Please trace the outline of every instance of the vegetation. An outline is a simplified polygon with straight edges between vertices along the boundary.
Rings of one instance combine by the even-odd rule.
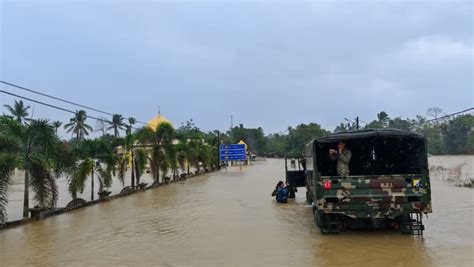
[[[5,208],[8,203],[7,189],[16,170],[22,170],[24,174],[24,199],[23,216],[28,218],[29,202],[29,188],[34,194],[34,206],[41,208],[54,208],[59,195],[55,179],[62,175],[67,178],[69,194],[74,199],[84,192],[87,182],[91,183],[91,200],[94,200],[95,182],[99,185],[98,191],[102,192],[112,185],[112,177],[116,177],[123,184],[130,173],[132,187],[139,184],[141,177],[148,167],[155,182],[160,183],[165,179],[171,178],[176,179],[182,174],[191,174],[191,170],[214,169],[219,167],[219,145],[223,143],[236,143],[241,140],[247,143],[251,152],[261,156],[272,154],[276,156],[297,156],[303,154],[304,147],[311,139],[331,133],[316,123],[300,124],[294,128],[290,127],[283,133],[265,135],[262,128],[244,128],[242,124],[224,133],[218,131],[204,132],[197,127],[191,119],[176,129],[169,123],[163,122],[153,129],[146,126],[134,131],[135,119],[130,117],[125,124],[122,115],[114,115],[110,122],[105,118],[99,121],[98,128],[102,133],[99,137],[87,139],[93,128],[87,124],[87,113],[83,110],[78,110],[64,127],[68,133],[72,133],[71,140],[60,140],[57,133],[62,124],[58,121],[53,122],[43,119],[27,119],[29,107],[24,105],[22,101],[15,101],[13,107],[6,106],[11,115],[0,115],[0,225],[7,220]],[[433,108],[427,111],[427,117],[417,115],[415,119],[392,118],[384,111],[377,114],[376,119],[365,124],[362,128],[395,128],[424,134],[428,140],[428,149],[430,154],[474,154],[474,116],[469,114],[450,118],[436,119],[442,117],[442,109]],[[356,123],[339,123],[335,131],[353,130],[357,128]],[[107,130],[113,130],[113,135],[107,134]],[[120,137],[120,131],[125,131],[124,137]]]
[[[10,157],[11,163],[5,170],[0,180],[8,180],[11,176],[12,168],[24,169],[24,199],[23,216],[28,218],[29,200],[29,188],[31,187],[35,194],[34,198],[38,207],[54,207],[58,197],[57,186],[53,177],[53,171],[55,156],[54,152],[60,145],[56,137],[53,126],[46,120],[41,119],[37,120],[31,120],[26,124],[21,124],[16,120],[9,119],[8,117],[3,117],[0,126],[0,136],[3,138],[1,150],[2,154],[6,157]]]
[[[52,122],[52,124],[53,128],[54,126],[56,137],[58,134],[58,130],[62,125],[63,123],[60,121],[56,121]]]
[[[80,110],[75,113],[75,114],[73,118],[71,118],[69,123],[64,125],[64,127],[67,131],[67,134],[71,132],[76,135],[76,142],[79,143],[85,136],[89,135],[89,133],[93,131],[92,127],[87,124],[86,123],[87,115],[85,111],[84,110]]]
[[[211,156],[210,153],[217,155],[217,147],[210,149],[207,138],[215,145],[219,143],[213,134],[208,135],[199,130],[191,121],[176,131],[170,123],[161,123],[156,129],[144,128],[133,130],[136,120],[130,117],[125,125],[123,116],[115,114],[109,123],[104,117],[97,126],[103,135],[93,139],[86,139],[93,130],[87,121],[87,113],[83,110],[78,110],[64,127],[67,133],[72,133],[71,140],[60,140],[57,132],[63,123],[59,121],[50,122],[44,119],[26,119],[29,107],[19,101],[12,107],[6,106],[11,115],[0,115],[0,225],[7,220],[5,208],[8,203],[7,189],[16,170],[24,170],[24,199],[23,216],[28,217],[30,205],[29,200],[29,188],[34,194],[34,205],[39,208],[54,208],[58,197],[56,179],[62,175],[67,179],[69,194],[73,200],[83,193],[88,181],[91,185],[91,200],[94,200],[95,183],[98,182],[100,192],[111,186],[114,176],[124,185],[127,174],[131,173],[132,187],[140,182],[140,178],[149,166],[154,179],[159,181],[171,173],[174,179],[178,179],[180,170],[189,174],[191,168],[197,169],[218,167],[219,161],[217,156]],[[125,129],[125,137],[121,138],[119,133]],[[107,134],[107,130],[113,130],[113,135]]]
[[[474,116],[471,114],[460,115],[453,117],[442,119],[443,113],[440,108],[435,107],[428,109],[426,117],[418,115],[413,119],[404,119],[400,117],[391,118],[386,112],[382,111],[376,115],[376,119],[367,123],[359,128],[367,129],[391,128],[420,133],[426,136],[428,143],[428,152],[433,155],[446,154],[474,154]],[[287,134],[274,134],[267,136],[267,150],[274,153],[277,156],[283,156],[287,155],[294,156],[303,153],[304,145],[313,138],[331,133],[323,129],[317,124],[311,123],[307,125],[303,124],[299,125],[294,129],[290,127]],[[356,122],[342,122],[335,128],[334,132],[352,130],[356,130],[357,126]]]
[[[121,130],[125,129],[126,124],[122,121],[124,120],[123,116],[118,114],[114,114],[112,117],[112,121],[110,123],[109,121],[110,127],[107,129],[110,130],[112,129],[114,132],[114,136],[115,138],[119,137],[119,130]]]
[[[22,100],[18,101],[15,101],[14,106],[4,105],[4,106],[16,120],[20,124],[24,122],[29,114],[28,113],[28,108],[29,110],[30,106],[25,106]]]

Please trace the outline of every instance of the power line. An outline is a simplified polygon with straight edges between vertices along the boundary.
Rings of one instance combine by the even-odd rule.
[[[43,102],[26,97],[22,96],[12,93],[2,90],[0,90],[0,93],[2,93],[19,98],[32,102],[42,105],[52,108],[69,113],[74,114],[77,112],[61,107]],[[85,116],[88,118],[95,119],[95,120],[108,123],[110,124],[112,122],[100,118],[88,115]],[[136,130],[140,128],[132,127],[131,128]]]
[[[470,108],[469,108],[462,111],[457,112],[447,115],[443,116],[439,118],[435,118],[430,120],[425,121],[428,122],[435,121],[450,117],[456,115],[467,112],[473,110],[474,110],[474,107]]]
[[[32,93],[46,97],[59,101],[72,105],[80,107],[86,109],[98,112],[104,114],[111,116],[116,115],[109,112],[104,111],[94,108],[80,104],[67,100],[60,98],[31,89],[27,88],[14,84],[4,81],[0,81],[0,83],[2,83],[6,85]],[[141,124],[146,125],[146,123],[140,121],[136,121],[136,122]],[[124,117],[124,119],[128,120],[130,118],[128,117]]]

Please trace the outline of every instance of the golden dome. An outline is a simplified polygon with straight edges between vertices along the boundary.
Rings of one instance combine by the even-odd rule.
[[[157,126],[165,122],[166,123],[168,123],[172,125],[171,121],[170,121],[165,118],[159,113],[155,116],[155,117],[147,122],[146,127],[147,127],[153,130],[156,130]]]

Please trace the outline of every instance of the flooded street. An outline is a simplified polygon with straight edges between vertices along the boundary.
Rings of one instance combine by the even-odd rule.
[[[433,212],[425,222],[426,230],[423,238],[403,235],[391,232],[344,232],[338,235],[322,235],[313,222],[311,207],[305,204],[304,189],[299,190],[296,199],[285,205],[277,204],[270,194],[276,182],[284,177],[284,162],[279,159],[269,159],[256,162],[240,171],[238,167],[190,179],[184,182],[173,184],[93,206],[0,232],[0,266],[28,265],[43,266],[69,265],[78,266],[142,266],[147,265],[170,266],[336,266],[340,265],[365,266],[472,266],[474,250],[473,220],[474,214],[474,189],[451,186],[438,177],[432,177]]]

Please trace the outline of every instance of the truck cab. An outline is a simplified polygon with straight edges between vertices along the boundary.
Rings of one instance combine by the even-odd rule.
[[[426,147],[426,140],[422,135],[393,129],[371,129],[342,132],[313,140],[305,148],[307,201],[313,203],[313,208],[315,221],[322,233],[337,233],[345,229],[375,229],[388,228],[398,230],[404,233],[422,235],[424,228],[422,221],[423,214],[432,213],[431,200],[431,194]],[[344,142],[346,147],[352,154],[349,164],[349,174],[345,176],[339,176],[337,172],[337,160],[330,156],[329,150],[336,149],[339,142]]]

